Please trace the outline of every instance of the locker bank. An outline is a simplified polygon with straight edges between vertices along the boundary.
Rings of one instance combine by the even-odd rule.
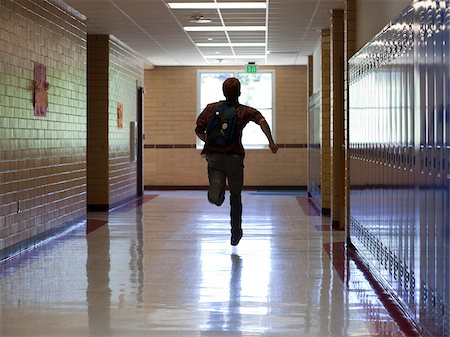
[[[295,0],[170,0],[0,0],[0,336],[287,336],[450,336],[449,222],[450,116],[450,1]],[[271,129],[278,151],[274,155],[257,123],[248,123],[241,138],[245,149],[242,224],[243,236],[238,245],[230,245],[230,192],[227,188],[223,206],[208,203],[208,163],[201,154],[204,144],[195,134],[196,120],[208,103],[223,100],[222,81],[233,76],[241,82],[239,102],[259,110]]]

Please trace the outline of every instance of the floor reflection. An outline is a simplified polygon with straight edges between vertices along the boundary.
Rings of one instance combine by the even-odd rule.
[[[271,264],[271,241],[267,238],[251,239],[249,234],[258,229],[251,225],[247,225],[247,238],[236,248],[228,248],[221,242],[207,238],[201,242],[201,271],[202,275],[200,287],[199,302],[200,310],[208,313],[207,320],[201,329],[203,336],[243,336],[243,331],[252,331],[256,333],[264,333],[268,328],[265,324],[261,324],[269,315]],[[270,226],[260,226],[266,230],[266,236],[271,230]]]
[[[105,225],[87,235],[87,249],[88,251],[86,264],[87,286],[86,294],[88,307],[88,323],[90,336],[94,337],[103,336],[111,336],[111,319],[110,315],[111,299],[110,279],[109,275],[110,271],[110,238],[108,225]]]
[[[209,314],[206,329],[202,332],[201,336],[217,336],[218,333],[223,332],[234,332],[232,336],[242,336],[241,330],[242,320],[240,309],[241,303],[240,304],[241,292],[241,283],[242,261],[241,257],[238,255],[233,253],[231,256],[231,275],[229,283],[229,292],[228,309],[224,308],[224,303],[220,301],[210,302]]]
[[[240,256],[236,254],[231,254],[232,269],[229,288],[230,292],[228,312],[229,319],[228,319],[226,331],[240,331],[242,322],[241,321],[240,307],[241,289],[241,280],[242,264],[242,260]]]
[[[229,209],[205,206],[206,199],[203,192],[165,192],[136,209],[95,215],[109,223],[85,235],[83,230],[0,265],[0,336],[51,336],[188,337],[292,337],[413,336],[400,331],[389,310],[355,259],[346,255],[344,233],[328,231],[321,216],[307,216],[293,195],[244,193],[244,238],[236,248],[229,245]]]

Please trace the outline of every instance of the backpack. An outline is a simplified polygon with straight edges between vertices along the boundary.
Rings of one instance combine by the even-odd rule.
[[[225,147],[233,143],[236,138],[237,130],[237,116],[236,107],[229,105],[225,102],[221,102],[223,103],[217,108],[217,110],[208,120],[206,128],[206,142],[208,146],[217,147]]]

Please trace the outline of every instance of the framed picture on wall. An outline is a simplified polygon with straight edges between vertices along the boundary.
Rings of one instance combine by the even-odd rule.
[[[118,102],[117,110],[117,114],[118,128],[123,128],[123,104],[122,102]]]
[[[38,63],[34,63],[34,82],[33,96],[34,116],[46,117],[46,115],[48,108],[48,96],[47,92],[49,85],[46,79],[46,65]]]

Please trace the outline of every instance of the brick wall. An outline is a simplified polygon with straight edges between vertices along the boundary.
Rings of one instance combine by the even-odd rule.
[[[136,162],[130,156],[130,122],[137,122],[137,84],[143,85],[143,61],[125,46],[116,40],[107,35],[88,35],[88,72],[89,94],[88,105],[89,109],[88,168],[88,205],[93,208],[110,208],[127,199],[136,196],[137,190],[137,169]],[[119,128],[118,121],[118,103],[123,104],[123,125]]]
[[[88,101],[87,105],[88,109],[87,171],[87,197],[88,205],[107,205],[109,201],[109,194],[108,158],[109,160],[108,151],[109,144],[108,137],[108,112],[109,101],[108,97],[109,61],[109,35],[88,35],[87,50],[87,59]]]
[[[321,195],[322,209],[325,214],[329,214],[331,211],[331,152],[330,129],[331,124],[330,115],[330,29],[323,29],[321,33],[321,47],[322,51],[321,74],[322,79],[321,96],[322,101],[321,104],[322,111],[321,124],[322,137],[321,142],[321,166],[322,170],[321,181]]]
[[[348,61],[356,53],[356,0],[346,0],[345,3],[344,30],[344,75],[344,115],[345,121],[344,125],[345,159],[345,224],[349,225],[350,209],[350,164],[349,141],[349,66]],[[349,236],[349,231],[346,232]]]
[[[206,161],[200,157],[200,151],[195,149],[196,137],[194,131],[196,118],[197,98],[197,70],[209,68],[185,67],[156,67],[154,70],[145,70],[145,86],[147,93],[145,97],[145,118],[144,125],[146,137],[144,159],[144,182],[146,186],[204,186],[208,184],[206,172]],[[275,70],[276,81],[275,85],[276,91],[276,142],[283,146],[275,156],[268,150],[248,150],[245,163],[245,186],[306,186],[307,180],[307,151],[305,147],[307,142],[307,66],[287,66],[270,68]]]
[[[136,196],[137,192],[137,169],[136,162],[130,158],[130,122],[137,122],[137,84],[143,85],[144,79],[144,64],[142,60],[126,47],[121,45],[118,41],[110,40],[110,46],[109,69],[109,205],[116,205],[122,201]],[[123,104],[123,127],[118,129],[117,118],[117,105],[119,101]]]
[[[86,70],[86,26],[72,13],[68,14],[46,1],[14,1],[2,0],[0,4],[0,258],[37,240],[70,224],[85,218],[86,188]],[[49,106],[46,117],[35,117],[32,103],[34,72],[34,62],[46,64],[47,72]]]
[[[330,129],[331,151],[331,184],[332,188],[331,199],[331,211],[333,228],[344,229],[345,201],[345,152],[343,148],[344,142],[344,134],[345,130],[344,125],[344,10],[333,10],[331,18],[330,37],[330,58],[331,79],[330,84],[330,115],[331,125]]]

